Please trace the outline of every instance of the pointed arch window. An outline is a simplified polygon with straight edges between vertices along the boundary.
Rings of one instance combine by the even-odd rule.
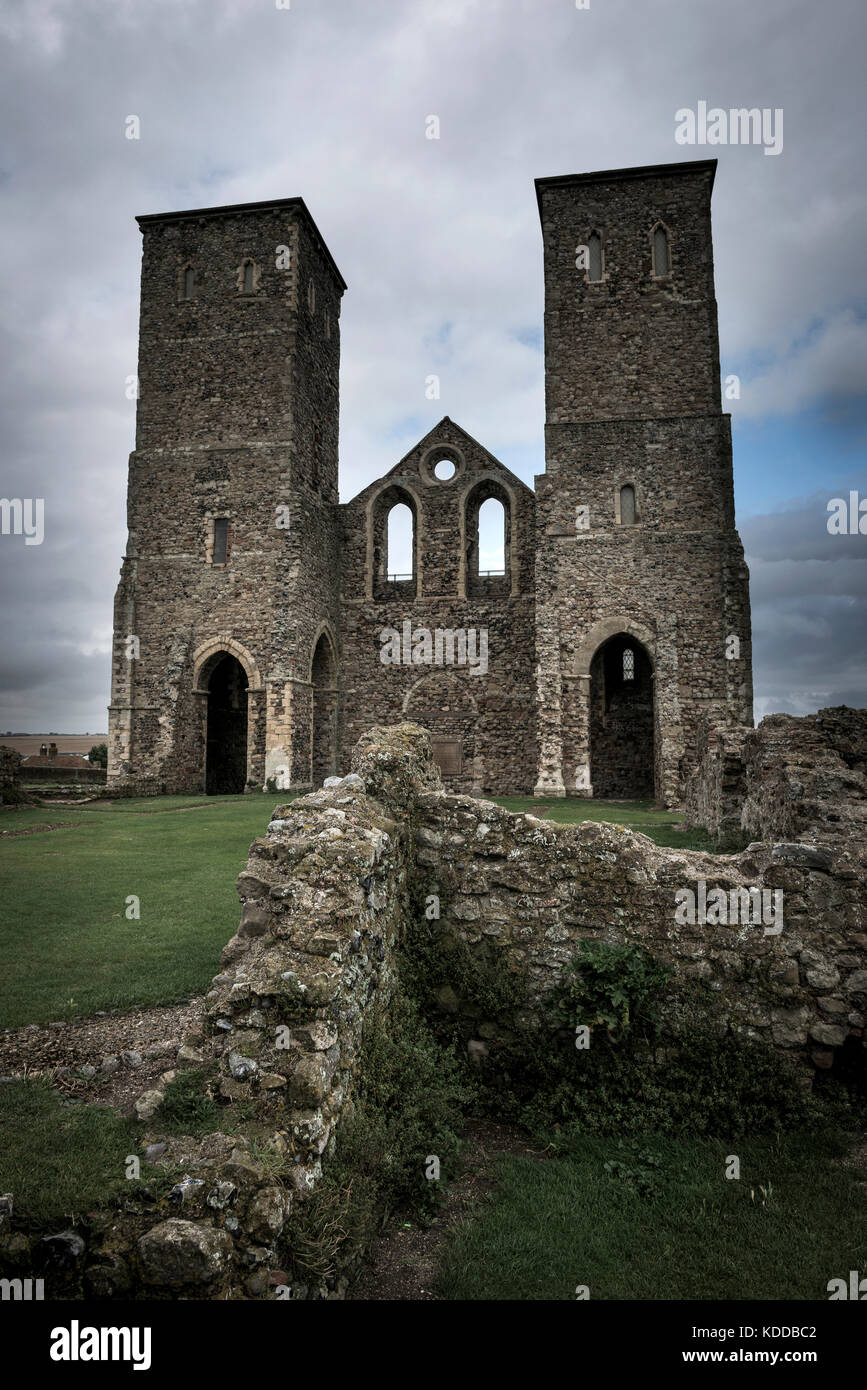
[[[181,298],[184,300],[192,300],[195,295],[195,270],[190,266],[183,268],[181,279]]]
[[[476,485],[466,498],[464,529],[466,546],[464,569],[467,596],[506,596],[511,592],[512,578],[512,528],[511,499],[505,488],[494,479],[487,479]]]
[[[414,524],[413,515],[408,505],[399,502],[392,507],[388,513],[387,532],[386,576],[389,582],[394,583],[412,579],[414,570]]]
[[[369,593],[374,600],[392,599],[396,596],[415,597],[421,570],[420,537],[416,499],[410,491],[396,483],[385,488],[373,501],[370,514],[371,568],[369,579],[370,586]]]
[[[669,238],[667,230],[661,224],[656,226],[653,233],[653,273],[658,278],[663,278],[670,275],[671,268]]]
[[[620,488],[620,523],[624,526],[635,526],[637,519],[637,515],[635,489],[632,485],[628,484]]]

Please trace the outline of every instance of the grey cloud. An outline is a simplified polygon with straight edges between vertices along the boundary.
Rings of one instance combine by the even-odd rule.
[[[0,726],[104,726],[109,672],[105,653],[86,656],[107,631],[125,532],[124,489],[135,415],[123,387],[135,369],[140,245],[134,214],[298,194],[304,196],[350,286],[342,317],[341,488],[347,497],[392,465],[439,416],[448,413],[530,481],[542,468],[541,244],[532,177],[717,154],[721,161],[713,210],[724,371],[783,355],[788,365],[745,373],[744,412],[792,410],[806,392],[852,392],[865,361],[863,328],[852,306],[864,297],[863,224],[865,193],[861,106],[864,17],[861,0],[839,0],[832,13],[808,0],[736,0],[725,6],[697,6],[693,0],[603,0],[580,12],[566,0],[438,0],[437,4],[296,0],[287,12],[241,0],[86,0],[7,3],[0,20],[0,201],[4,293],[0,322],[2,495],[44,495],[51,524],[35,564],[0,542],[4,603],[0,647],[11,670],[34,628],[57,623],[69,645],[33,668],[33,684],[0,704]],[[785,107],[785,150],[773,160],[754,148],[683,149],[674,143],[674,111],[699,101]],[[832,585],[849,586],[847,547],[833,551],[804,525],[804,554],[837,567]],[[789,521],[767,525],[768,562],[799,559]],[[425,377],[441,374],[441,400],[425,401]],[[441,140],[424,140],[424,119],[440,116]],[[123,138],[130,113],[141,117],[141,140]],[[764,628],[756,627],[757,662],[763,661]],[[439,345],[443,324],[451,324],[447,351]]]

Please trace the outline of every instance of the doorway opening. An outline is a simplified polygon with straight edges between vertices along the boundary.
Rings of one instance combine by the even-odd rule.
[[[247,770],[248,678],[243,666],[234,656],[226,654],[217,660],[211,672],[207,687],[207,717],[205,791],[210,795],[242,793],[246,788]]]
[[[313,688],[312,779],[314,788],[321,786],[326,777],[336,775],[337,761],[338,693],[336,659],[329,636],[323,632],[316,643],[311,669],[311,680]]]
[[[610,637],[597,651],[590,666],[590,771],[594,798],[639,800],[652,799],[655,793],[654,764],[654,687],[652,663],[643,645],[631,635],[621,633]]]

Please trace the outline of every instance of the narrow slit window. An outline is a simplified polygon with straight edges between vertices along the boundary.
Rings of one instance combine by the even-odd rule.
[[[665,228],[658,226],[655,230],[653,236],[653,252],[654,274],[658,277],[667,277],[670,273],[670,260],[668,236]]]
[[[250,260],[244,263],[243,274],[243,292],[251,295],[254,291],[254,265]]]
[[[635,677],[635,654],[633,649],[625,648],[623,652],[623,681],[633,681]]]
[[[622,526],[633,526],[636,522],[636,508],[635,491],[633,485],[624,485],[620,491],[620,518]]]
[[[213,564],[218,565],[225,565],[227,561],[228,537],[228,518],[219,518],[214,520]]]
[[[186,267],[183,273],[182,294],[183,299],[190,300],[194,297],[195,277],[195,271],[190,267]]]
[[[588,237],[588,265],[587,276],[590,281],[598,282],[602,280],[602,247],[601,236],[595,232]]]

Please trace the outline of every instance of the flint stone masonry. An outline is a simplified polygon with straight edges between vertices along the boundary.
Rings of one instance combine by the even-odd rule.
[[[372,731],[360,740],[353,758],[353,777],[277,810],[267,837],[255,842],[238,886],[244,907],[238,932],[224,950],[224,968],[206,999],[209,1046],[230,1075],[237,1071],[239,1056],[256,1058],[259,1070],[286,1077],[289,1100],[314,1111],[319,1143],[310,1147],[295,1179],[302,1189],[311,1183],[351,1085],[364,1015],[373,999],[387,1001],[395,962],[415,904],[436,894],[440,913],[427,927],[484,954],[494,950],[529,987],[529,1022],[541,1022],[534,1009],[583,940],[598,938],[639,944],[675,968],[668,1026],[676,1034],[692,1024],[698,997],[719,1027],[809,1057],[811,1030],[828,1028],[827,1013],[846,1015],[842,1036],[859,1039],[867,997],[867,903],[864,892],[865,846],[844,836],[828,844],[767,840],[731,857],[662,848],[626,827],[590,822],[568,827],[505,811],[494,803],[443,791],[426,731],[409,724]],[[774,935],[761,923],[679,925],[674,919],[679,889],[783,890],[782,932]],[[447,990],[442,1006],[463,1014],[468,1041],[493,1036],[510,1021],[474,1017],[454,989]],[[288,1024],[289,1045],[281,1050],[273,1042],[275,1019]],[[252,907],[256,931],[246,931]]]
[[[839,706],[801,717],[780,714],[766,717],[757,728],[704,728],[699,762],[687,786],[687,814],[691,823],[704,826],[717,836],[729,829],[739,829],[763,839],[796,840],[804,836],[834,841],[849,840],[854,846],[867,844],[867,711]]]
[[[698,758],[702,720],[733,729],[753,720],[748,574],[735,525],[729,417],[722,413],[710,206],[715,160],[537,180],[545,285],[546,469],[531,489],[447,415],[381,477],[344,505],[338,502],[339,310],[345,284],[301,198],[140,217],[143,249],[136,448],[129,465],[127,546],[115,602],[108,778],[111,794],[311,788],[348,769],[353,746],[370,727],[413,720],[428,728],[448,790],[478,794],[536,792],[541,796],[650,796],[677,805]],[[487,573],[477,524],[480,508],[493,498],[505,509],[503,573]],[[459,634],[487,635],[486,667],[424,656],[424,635],[440,631],[456,650]],[[404,574],[388,552],[388,516],[400,504],[413,516],[412,561]],[[411,649],[399,664],[382,663],[383,633],[408,626]],[[576,268],[576,251],[593,236],[601,238],[601,279]],[[651,245],[660,228],[669,240],[668,272],[656,274]],[[628,647],[641,679],[631,691],[616,665]]]
[[[0,804],[17,804],[25,799],[21,786],[21,755],[14,749],[6,745],[0,745]]]

